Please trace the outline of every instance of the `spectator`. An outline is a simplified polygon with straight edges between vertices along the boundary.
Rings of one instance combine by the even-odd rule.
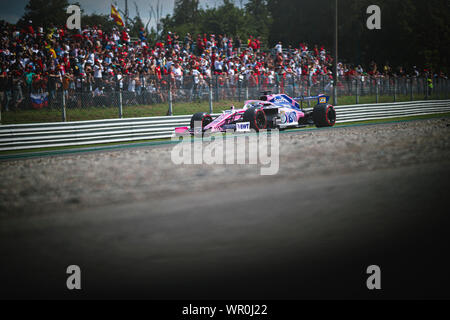
[[[243,81],[248,81],[256,87],[264,86],[269,87],[278,83],[281,88],[285,88],[285,82],[292,83],[294,79],[299,84],[314,86],[324,79],[331,84],[333,59],[323,46],[300,43],[299,47],[288,46],[288,50],[284,50],[281,42],[277,43],[272,53],[266,53],[261,50],[261,38],[252,36],[248,37],[248,48],[242,47],[242,42],[239,36],[226,34],[197,34],[195,41],[188,32],[183,39],[175,32],[169,32],[153,43],[149,42],[143,27],[138,32],[139,41],[131,42],[128,29],[119,30],[116,26],[109,32],[105,32],[101,26],[83,26],[82,31],[68,31],[58,26],[51,26],[45,29],[40,26],[35,27],[30,21],[22,31],[9,24],[0,23],[0,101],[5,111],[11,106],[26,105],[30,92],[49,92],[49,102],[54,102],[59,88],[65,89],[69,97],[75,95],[84,95],[87,105],[91,96],[102,97],[101,104],[107,103],[111,92],[122,89],[135,95],[152,96],[148,101],[161,101],[167,98],[167,81],[171,81],[175,88],[183,88],[187,87],[200,96],[202,88],[215,76],[218,84],[222,84],[232,92]],[[373,61],[367,69],[370,77],[387,79],[396,75],[403,77],[407,76],[407,68],[392,69],[388,62],[381,71]],[[338,63],[338,75],[350,81],[356,78],[361,80],[366,76],[362,64],[355,67],[349,64]],[[410,73],[417,78],[421,74],[415,66]],[[138,98],[130,101],[143,101],[148,98]],[[223,90],[220,94],[224,96],[228,90]]]
[[[102,87],[102,77],[103,71],[104,69],[102,63],[101,65],[99,60],[97,60],[95,61],[94,70],[94,77],[95,85],[94,90]]]
[[[278,42],[275,47],[275,49],[277,53],[278,54],[282,54],[282,43],[280,42]]]

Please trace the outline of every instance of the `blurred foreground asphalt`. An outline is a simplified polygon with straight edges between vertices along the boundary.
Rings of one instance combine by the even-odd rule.
[[[450,162],[444,159],[440,163],[416,165],[401,168],[290,179],[247,186],[245,181],[237,187],[189,193],[159,201],[144,201],[81,209],[75,213],[54,212],[50,214],[12,217],[2,220],[0,230],[1,281],[0,298],[70,298],[229,299],[376,298],[450,298],[450,263],[448,257],[450,250],[450,219],[448,210],[450,183]],[[66,267],[71,264],[80,265],[82,272],[82,291],[66,290]],[[373,264],[381,266],[382,291],[373,292],[366,289],[366,268]]]

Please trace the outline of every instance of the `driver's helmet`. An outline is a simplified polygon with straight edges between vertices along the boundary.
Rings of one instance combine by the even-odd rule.
[[[254,102],[250,102],[245,104],[243,109],[246,110],[250,108],[255,107],[257,104]]]

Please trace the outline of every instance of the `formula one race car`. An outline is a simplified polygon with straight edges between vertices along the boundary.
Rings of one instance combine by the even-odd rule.
[[[273,95],[265,91],[259,100],[250,100],[246,101],[242,109],[235,109],[233,106],[214,119],[210,114],[202,112],[194,114],[191,119],[190,128],[186,127],[176,128],[174,133],[181,134],[188,132],[192,134],[201,130],[201,132],[224,132],[228,130],[233,130],[236,132],[248,132],[252,129],[258,132],[261,130],[296,128],[312,125],[319,127],[333,127],[336,121],[336,112],[333,106],[328,103],[330,97],[323,95],[304,97],[292,98],[284,94],[277,94]],[[303,104],[303,101],[315,100],[319,101],[314,108],[305,110],[299,103]],[[196,124],[199,128],[194,128]]]

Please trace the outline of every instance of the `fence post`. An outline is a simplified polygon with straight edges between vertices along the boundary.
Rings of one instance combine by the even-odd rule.
[[[296,76],[294,75],[292,75],[292,97],[296,97]]]
[[[413,95],[413,80],[414,79],[410,78],[410,100],[412,101],[414,100]]]
[[[295,90],[296,84],[296,79],[294,75],[292,78],[293,85],[292,83],[292,97],[296,97],[296,88]]]
[[[448,90],[449,92],[448,87],[448,79],[445,79],[445,97],[448,101]]]
[[[439,87],[439,83],[437,78],[435,78],[434,80],[433,78],[434,88],[435,88],[434,92],[436,92],[435,98],[433,99],[438,100],[440,95],[438,94],[440,93],[438,87]]]
[[[358,81],[359,82],[357,78],[356,80],[356,104],[359,104],[359,96],[358,87],[359,89],[358,85]]]
[[[336,76],[333,80],[333,105],[336,106],[338,105],[338,96],[337,98],[338,92],[338,86],[337,88],[338,80]],[[308,103],[309,105],[309,100]]]
[[[440,84],[437,78],[435,80],[435,90],[436,94],[435,96],[435,100],[437,100],[441,99],[441,93]]]
[[[443,78],[441,81],[441,82],[442,99],[444,99],[446,98],[446,85],[445,87],[446,81],[445,83]]]
[[[396,94],[397,86],[397,80],[395,77],[394,79],[393,87],[394,91],[394,104],[397,100],[397,96]]]
[[[442,99],[445,99],[446,97],[446,85],[445,87],[446,81],[445,83],[443,78],[442,81],[441,87],[442,93]]]
[[[209,111],[211,115],[213,112],[213,96],[212,87],[210,83],[209,88]]]
[[[215,79],[215,100],[216,102],[219,101],[219,92],[218,81],[218,77],[216,74]]]
[[[433,89],[432,91],[431,89],[431,100],[435,100],[436,98],[436,96],[438,93],[437,83],[433,80],[432,79]]]
[[[170,79],[169,77],[168,86],[168,98],[169,106],[168,115],[171,116],[173,115],[172,104],[172,100],[171,83]]]
[[[65,122],[67,121],[66,112],[66,104],[65,91],[62,87],[62,121]]]
[[[246,80],[245,91],[245,100],[248,100],[249,98],[249,91],[248,84],[248,80]]]
[[[308,97],[312,96],[311,95],[310,86],[308,83],[307,92]],[[310,101],[308,98],[308,107],[310,107]]]
[[[119,89],[119,118],[122,119],[123,117],[123,106],[122,102],[123,104],[122,95],[122,89]]]
[[[378,79],[376,79],[376,89],[375,87],[376,95],[376,103],[379,103],[379,90]]]
[[[420,96],[420,89],[419,82],[419,78],[416,78],[416,90],[417,88],[416,92],[417,96]]]
[[[241,82],[242,82],[238,76],[237,80],[238,84],[238,100],[240,103],[241,99]]]
[[[444,99],[443,96],[443,79],[439,79],[438,84],[439,82],[439,99]]]

